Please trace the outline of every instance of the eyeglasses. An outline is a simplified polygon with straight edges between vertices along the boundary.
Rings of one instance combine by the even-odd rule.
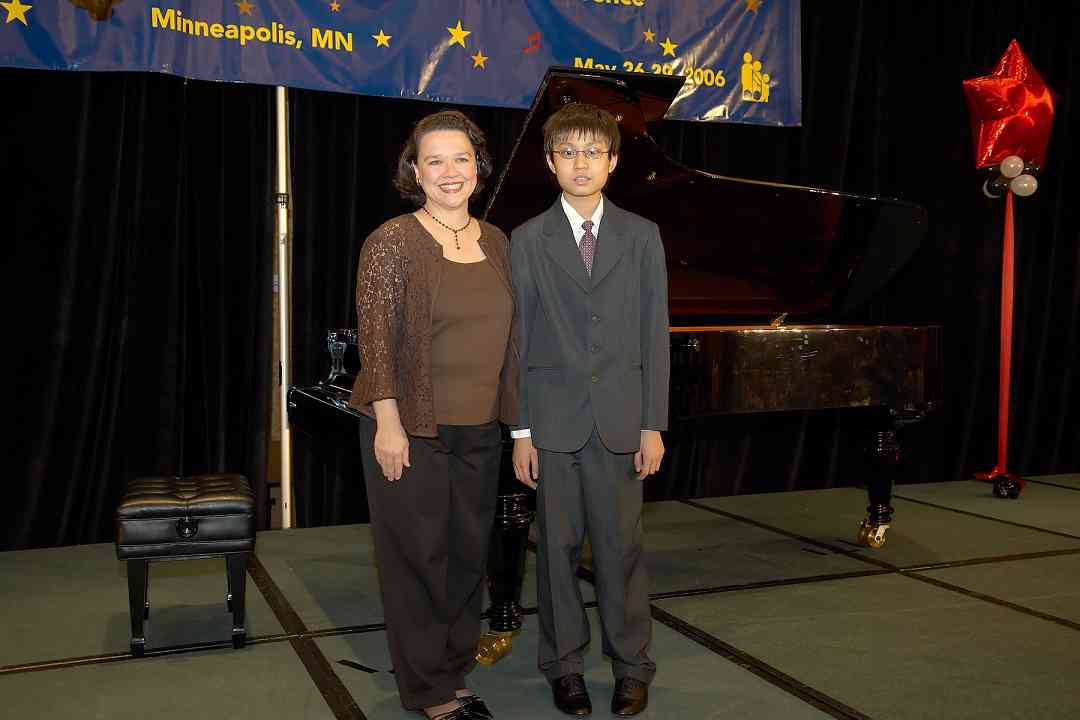
[[[574,161],[579,155],[583,155],[590,161],[595,161],[609,154],[610,151],[593,148],[582,150],[566,148],[552,151],[554,156],[567,161]]]

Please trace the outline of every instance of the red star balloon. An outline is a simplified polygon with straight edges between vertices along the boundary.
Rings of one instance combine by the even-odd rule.
[[[1008,156],[1015,155],[1041,166],[1045,164],[1046,151],[1052,123],[1056,94],[1045,84],[1014,38],[998,62],[994,71],[989,75],[962,81],[971,119],[976,167],[981,168],[995,165]]]

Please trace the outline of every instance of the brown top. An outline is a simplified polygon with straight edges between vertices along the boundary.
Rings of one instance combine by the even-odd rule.
[[[363,245],[359,262],[356,294],[361,368],[351,394],[350,405],[373,418],[372,402],[395,397],[404,429],[411,435],[433,437],[437,435],[431,365],[432,357],[432,312],[446,264],[441,247],[412,214],[405,214],[389,220],[370,234]],[[498,395],[499,419],[506,424],[516,424],[518,411],[518,389],[516,380],[519,360],[515,324],[512,319],[509,340],[505,345]],[[479,221],[481,231],[479,243],[488,263],[508,292],[512,292],[510,281],[509,243],[504,233],[489,223]]]
[[[431,364],[436,423],[442,425],[476,425],[489,422],[498,417],[499,376],[502,369],[513,311],[512,297],[487,261],[462,263],[443,259],[442,278],[432,317],[432,337]]]

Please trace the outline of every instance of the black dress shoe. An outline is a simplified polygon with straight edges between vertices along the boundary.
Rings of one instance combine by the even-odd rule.
[[[472,720],[474,717],[463,705],[455,709],[435,716],[430,720]],[[427,718],[431,717],[423,710],[415,711]]]
[[[458,699],[462,706],[468,713],[468,717],[478,720],[494,720],[494,715],[488,707],[480,697],[476,695],[460,697]]]
[[[584,680],[581,674],[571,673],[551,681],[554,703],[557,708],[564,713],[576,716],[591,716],[592,706]]]
[[[611,705],[611,712],[615,715],[624,717],[636,715],[643,711],[648,705],[648,685],[634,678],[624,677],[616,680],[615,689]]]

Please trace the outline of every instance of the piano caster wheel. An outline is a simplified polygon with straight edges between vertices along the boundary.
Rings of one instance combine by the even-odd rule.
[[[864,519],[860,525],[857,538],[860,545],[869,547],[873,549],[880,549],[885,544],[886,534],[890,526],[889,524],[871,525],[867,519]]]
[[[1016,476],[1010,474],[1008,475],[994,475],[991,479],[993,483],[993,493],[995,497],[1003,499],[1018,499],[1023,488],[1023,481]]]
[[[489,632],[482,633],[477,649],[475,659],[481,665],[491,666],[510,654],[513,642],[512,637],[514,633],[506,632]]]

